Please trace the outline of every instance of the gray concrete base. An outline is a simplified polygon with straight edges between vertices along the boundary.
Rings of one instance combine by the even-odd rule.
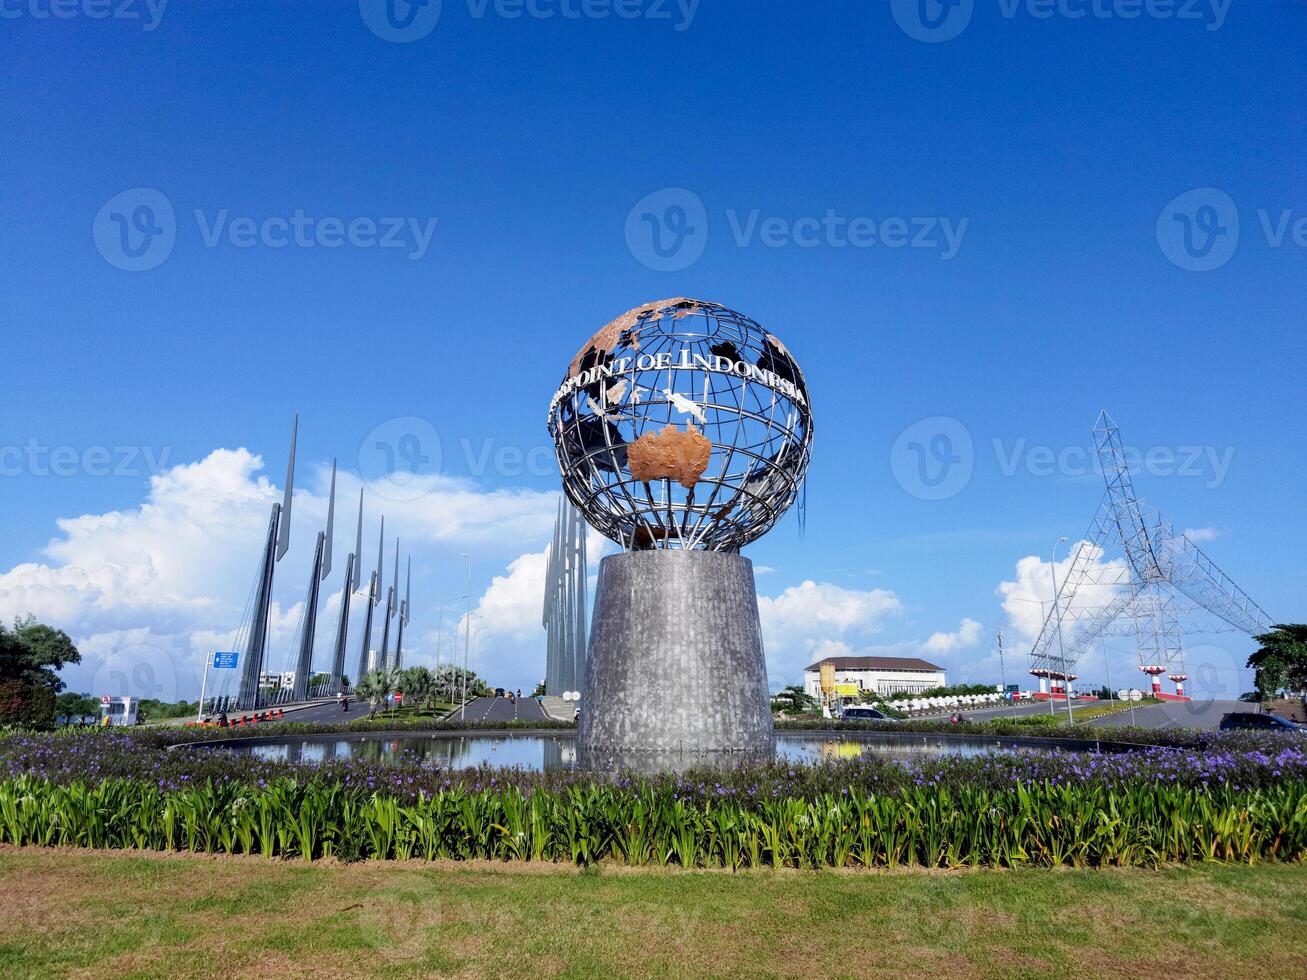
[[[589,644],[588,664],[577,736],[578,757],[583,768],[610,769],[646,752],[656,758],[670,754],[709,757],[719,753],[771,758],[772,725],[752,563],[739,555],[700,551],[654,550],[611,555],[601,562]]]

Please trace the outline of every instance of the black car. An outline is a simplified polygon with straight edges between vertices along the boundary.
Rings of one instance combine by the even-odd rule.
[[[1233,712],[1224,715],[1219,726],[1221,731],[1244,730],[1251,730],[1289,732],[1307,732],[1307,727],[1270,714],[1249,712]]]

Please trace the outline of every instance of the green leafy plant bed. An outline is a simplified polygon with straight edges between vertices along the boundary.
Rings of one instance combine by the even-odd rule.
[[[169,745],[162,731],[72,731],[0,736],[0,842],[255,853],[302,857],[450,857],[737,867],[759,865],[821,866],[1142,864],[1194,860],[1301,860],[1307,847],[1307,753],[1300,738],[1268,733],[1143,733],[1191,743],[1177,748],[1146,746],[1127,753],[1058,752],[935,757],[904,764],[872,755],[801,766],[782,761],[730,769],[710,768],[649,776],[602,777],[569,770],[441,769],[407,757],[384,763],[355,756],[314,764]],[[276,726],[302,734],[313,726]]]
[[[702,867],[779,867],[1146,866],[1185,861],[1300,861],[1307,853],[1307,785],[1301,782],[1252,790],[1147,784],[1125,787],[1043,784],[998,791],[973,788],[914,787],[883,795],[855,793],[745,803],[735,800],[689,802],[666,788],[575,785],[559,791],[451,788],[405,802],[391,796],[319,781],[276,780],[261,785],[226,781],[166,790],[140,779],[63,785],[25,775],[0,783],[0,842],[28,845],[174,850],[303,858],[476,859]]]

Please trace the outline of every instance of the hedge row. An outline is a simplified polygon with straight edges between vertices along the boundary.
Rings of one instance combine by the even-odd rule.
[[[1046,783],[1003,790],[915,787],[884,795],[843,794],[742,804],[733,800],[692,802],[650,787],[635,791],[600,785],[578,785],[557,791],[524,792],[517,787],[471,792],[459,787],[407,802],[380,793],[368,794],[323,781],[278,780],[261,787],[237,782],[211,782],[168,791],[140,779],[60,785],[26,775],[0,782],[0,843],[136,848],[291,857],[357,859],[481,859],[701,867],[776,867],[1145,866],[1184,861],[1301,861],[1307,854],[1307,785],[1301,782],[1241,791],[1152,784],[1116,787]]]

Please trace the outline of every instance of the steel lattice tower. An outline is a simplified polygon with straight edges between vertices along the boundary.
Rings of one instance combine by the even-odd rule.
[[[1073,556],[1070,571],[1059,584],[1057,596],[1029,656],[1031,673],[1041,678],[1074,679],[1076,663],[1098,636],[1136,636],[1141,671],[1151,675],[1154,693],[1160,693],[1160,674],[1168,673],[1181,697],[1186,676],[1181,636],[1223,627],[1253,635],[1271,629],[1272,619],[1194,543],[1136,495],[1116,423],[1104,410],[1093,428],[1095,446],[1106,486],[1103,498]],[[1186,613],[1206,611],[1212,617],[1206,624],[1191,622]]]

